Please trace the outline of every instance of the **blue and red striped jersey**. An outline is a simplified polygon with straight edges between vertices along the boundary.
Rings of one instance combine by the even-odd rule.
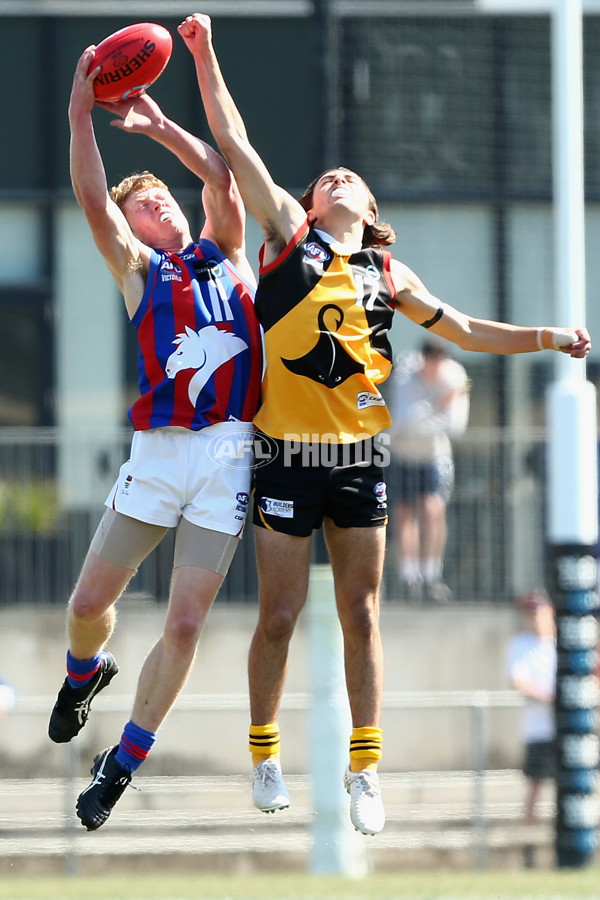
[[[136,431],[165,426],[180,426],[195,430],[220,422],[231,420],[252,421],[259,404],[262,369],[262,350],[260,328],[254,313],[254,288],[248,284],[214,243],[201,239],[180,253],[153,250],[144,295],[131,322],[137,330],[139,347],[138,366],[140,397],[129,410],[129,417]]]

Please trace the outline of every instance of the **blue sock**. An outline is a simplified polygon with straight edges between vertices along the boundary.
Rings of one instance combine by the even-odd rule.
[[[83,687],[89,683],[100,667],[103,657],[102,652],[91,658],[82,660],[74,657],[68,649],[67,656],[67,680],[71,687],[75,688],[79,688]]]
[[[118,749],[115,755],[115,759],[122,766],[128,766],[132,773],[145,761],[155,741],[156,734],[143,729],[130,720],[125,726]]]

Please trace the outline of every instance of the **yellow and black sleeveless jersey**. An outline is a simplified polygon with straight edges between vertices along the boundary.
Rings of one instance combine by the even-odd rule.
[[[278,439],[336,443],[350,443],[378,433],[390,425],[390,416],[377,386],[387,378],[391,370],[391,350],[387,334],[392,323],[394,290],[390,270],[390,251],[369,248],[343,256],[307,223],[296,235],[275,261],[261,268],[255,304],[257,316],[265,332],[266,374],[263,384],[262,405],[255,419],[256,425],[266,434]]]

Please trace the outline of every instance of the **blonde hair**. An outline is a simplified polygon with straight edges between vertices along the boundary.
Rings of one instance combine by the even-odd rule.
[[[123,178],[121,182],[114,186],[110,190],[110,197],[122,211],[126,201],[131,194],[137,191],[149,188],[158,188],[169,191],[168,186],[160,179],[149,171],[146,170],[140,173],[136,173]]]
[[[366,225],[363,232],[362,243],[363,248],[387,246],[393,244],[396,239],[396,234],[392,226],[387,223],[378,221],[378,208],[377,201],[363,178],[358,174],[367,192],[369,204],[369,210],[374,213],[375,219],[373,225]],[[313,202],[313,194],[315,186],[324,175],[330,172],[337,171],[356,173],[344,166],[337,166],[325,170],[310,183],[299,200],[300,205],[308,212],[312,208]]]

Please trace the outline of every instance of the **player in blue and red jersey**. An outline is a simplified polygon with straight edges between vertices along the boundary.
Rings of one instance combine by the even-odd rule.
[[[165,184],[149,172],[129,176],[109,192],[93,125],[94,79],[100,68],[92,66],[93,46],[82,54],[75,72],[69,110],[71,133],[71,175],[75,195],[86,216],[96,244],[123,295],[127,313],[138,335],[140,396],[129,412],[135,431],[129,460],[122,466],[68,606],[67,675],[50,718],[49,737],[57,743],[70,741],[86,723],[92,698],[109,683],[119,669],[105,646],[114,628],[116,602],[143,559],[155,548],[170,527],[176,528],[173,572],[165,630],[143,664],[130,721],[126,724],[119,744],[96,755],[92,768],[93,780],[77,799],[77,814],[88,831],[101,826],[153,745],[157,730],[189,676],[201,628],[230,564],[243,529],[249,499],[254,417],[258,407],[262,364],[261,334],[254,312],[254,276],[245,256],[245,212],[235,181],[224,161],[214,150],[169,120],[146,94],[129,101],[104,106],[118,117],[111,123],[124,131],[143,133],[165,146],[202,180],[205,223],[198,241],[191,236],[189,223]]]

